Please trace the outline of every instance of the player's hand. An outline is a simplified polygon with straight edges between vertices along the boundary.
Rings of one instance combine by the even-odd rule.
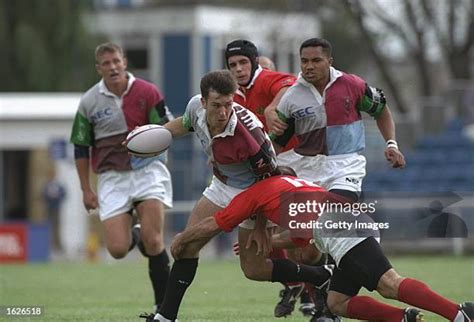
[[[98,208],[99,206],[98,200],[97,196],[94,191],[90,190],[88,190],[83,192],[83,203],[87,211]]]
[[[272,244],[270,231],[265,228],[264,229],[260,229],[256,228],[257,229],[252,230],[247,241],[246,248],[246,250],[250,248],[253,242],[255,242],[257,249],[256,255],[258,255],[263,254],[261,255],[269,254],[272,250]]]
[[[273,133],[276,135],[282,135],[288,126],[288,125],[279,118],[277,113],[275,110],[265,109],[264,114],[266,122],[269,132]]]
[[[127,141],[125,140],[121,142],[121,146],[126,147]],[[138,128],[139,128],[139,126],[135,126],[134,130]],[[131,155],[130,152],[129,155]]]
[[[402,153],[396,148],[391,147],[387,147],[384,153],[387,160],[392,166],[394,168],[404,168],[406,164],[405,159]]]

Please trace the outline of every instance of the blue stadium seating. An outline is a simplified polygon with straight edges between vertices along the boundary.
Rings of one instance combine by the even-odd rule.
[[[462,132],[463,126],[462,120],[456,119],[448,123],[444,132],[439,134],[426,136],[416,143],[414,151],[406,155],[407,167],[403,170],[389,168],[369,170],[363,186],[364,191],[405,191],[432,192],[455,191],[474,191],[474,143],[464,136]]]

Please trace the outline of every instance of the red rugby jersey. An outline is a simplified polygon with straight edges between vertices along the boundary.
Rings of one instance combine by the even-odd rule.
[[[276,95],[282,88],[291,86],[295,83],[296,77],[290,74],[272,71],[259,68],[256,72],[252,81],[247,87],[240,86],[239,88],[234,96],[234,101],[252,111],[262,122],[266,131],[268,132],[268,128],[266,124],[264,113],[265,108],[271,103]],[[283,151],[289,150],[295,146],[297,142],[296,137],[293,137],[288,143]]]
[[[244,220],[249,218],[255,214],[262,214],[269,220],[278,225],[284,225],[284,221],[288,220],[285,205],[294,200],[303,201],[292,195],[283,195],[286,193],[312,193],[303,195],[319,202],[324,202],[328,197],[325,189],[305,180],[290,176],[274,176],[267,179],[257,182],[233,198],[230,204],[225,208],[214,215],[217,225],[224,231],[229,232]],[[303,245],[308,243],[312,236],[312,231],[310,230],[305,233],[300,231],[296,232],[290,230],[290,235],[296,244]],[[314,220],[318,217],[314,216]]]

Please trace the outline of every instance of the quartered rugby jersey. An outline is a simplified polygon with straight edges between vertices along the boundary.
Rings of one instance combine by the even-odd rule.
[[[295,83],[296,77],[290,74],[266,70],[259,66],[255,73],[253,78],[249,85],[242,89],[243,88],[237,90],[234,96],[234,101],[237,103],[253,112],[260,120],[264,125],[266,131],[270,131],[269,130],[266,124],[264,113],[265,108],[270,104],[281,89],[292,85]],[[284,151],[288,150],[294,147],[298,141],[294,137],[285,147]]]
[[[284,145],[290,135],[295,134],[300,142],[294,149],[299,154],[312,156],[320,154],[327,155],[334,155],[345,154],[362,151],[365,147],[365,138],[363,122],[358,108],[358,104],[364,96],[366,85],[365,81],[355,75],[347,74],[330,67],[330,81],[326,87],[322,96],[314,86],[306,81],[300,74],[296,83],[286,92],[277,108],[278,113],[287,123],[291,124],[286,133],[274,140],[279,144]]]
[[[99,173],[109,170],[115,170],[120,171],[140,168],[158,159],[156,158],[138,158],[129,156],[126,147],[121,145],[128,133],[136,127],[150,123],[165,124],[172,116],[165,104],[164,99],[153,84],[140,79],[136,79],[133,75],[128,73],[128,86],[122,97],[118,97],[109,91],[102,80],[86,92],[82,97],[75,117],[70,140],[73,144],[92,147],[92,167],[95,172]]]
[[[277,165],[275,152],[268,136],[263,129],[263,125],[253,113],[234,102],[232,113],[224,131],[211,139],[206,119],[206,113],[201,103],[201,95],[195,95],[189,102],[183,116],[183,126],[187,129],[196,133],[213,167],[213,172],[216,177],[225,184],[240,189],[246,188],[275,170]]]

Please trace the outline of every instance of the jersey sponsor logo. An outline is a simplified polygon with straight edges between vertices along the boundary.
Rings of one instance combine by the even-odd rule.
[[[301,119],[315,114],[315,110],[314,112],[315,107],[313,106],[309,106],[295,111],[291,113],[291,116],[295,119]]]
[[[345,180],[345,181],[353,184],[357,184],[355,185],[359,184],[359,180],[358,179],[346,177]]]
[[[113,115],[112,108],[108,107],[94,113],[91,117],[92,122],[96,123],[101,120],[107,118],[111,117]]]

